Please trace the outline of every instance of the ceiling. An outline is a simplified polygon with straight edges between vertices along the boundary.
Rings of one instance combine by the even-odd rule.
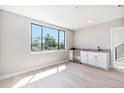
[[[53,5],[53,6],[48,5],[46,6],[0,6],[0,10],[1,9],[15,13],[32,18],[40,20],[51,24],[63,27],[68,29],[75,30],[80,30],[86,27],[87,27],[98,24],[109,21],[114,20],[119,18],[124,17],[124,8],[123,6],[119,7],[115,5],[77,5],[79,6],[75,5]]]

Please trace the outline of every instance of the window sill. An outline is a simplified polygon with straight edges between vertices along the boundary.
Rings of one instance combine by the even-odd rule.
[[[45,50],[47,51],[35,52],[31,52],[31,54],[38,54],[49,53],[62,52],[68,51],[66,50]]]

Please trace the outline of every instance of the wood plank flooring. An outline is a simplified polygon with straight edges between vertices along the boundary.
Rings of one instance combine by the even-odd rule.
[[[96,68],[90,66],[82,65],[84,64],[79,64],[71,62],[68,62],[64,63],[48,67],[31,72],[16,76],[8,79],[2,80],[0,82],[0,87],[7,88],[13,88],[17,87],[22,88],[123,88],[124,86],[124,72],[119,71],[114,69],[108,70],[108,71]]]

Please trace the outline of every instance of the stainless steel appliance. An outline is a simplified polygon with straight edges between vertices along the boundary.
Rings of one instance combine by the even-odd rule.
[[[69,57],[70,61],[71,61],[75,62],[80,63],[80,50],[70,50],[69,55],[70,59]]]

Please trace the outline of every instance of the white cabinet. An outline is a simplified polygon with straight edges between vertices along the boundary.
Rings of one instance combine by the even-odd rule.
[[[90,52],[86,51],[82,51],[80,52],[81,56],[81,61],[80,59],[81,63],[85,63],[91,65],[101,67],[107,69],[109,68],[109,64],[110,62],[109,57],[109,53],[104,52],[106,53],[102,52]]]
[[[108,68],[109,67],[109,63],[108,65],[109,61],[108,59],[109,55],[106,53],[99,53],[96,59],[96,66],[101,66],[99,67]]]
[[[73,61],[73,53],[74,51],[73,50],[69,50],[69,60],[72,61]]]
[[[88,56],[86,51],[81,51],[80,54],[80,62],[83,63],[87,63],[88,59]]]
[[[95,65],[97,64],[97,56],[95,52],[88,52],[88,64]]]

